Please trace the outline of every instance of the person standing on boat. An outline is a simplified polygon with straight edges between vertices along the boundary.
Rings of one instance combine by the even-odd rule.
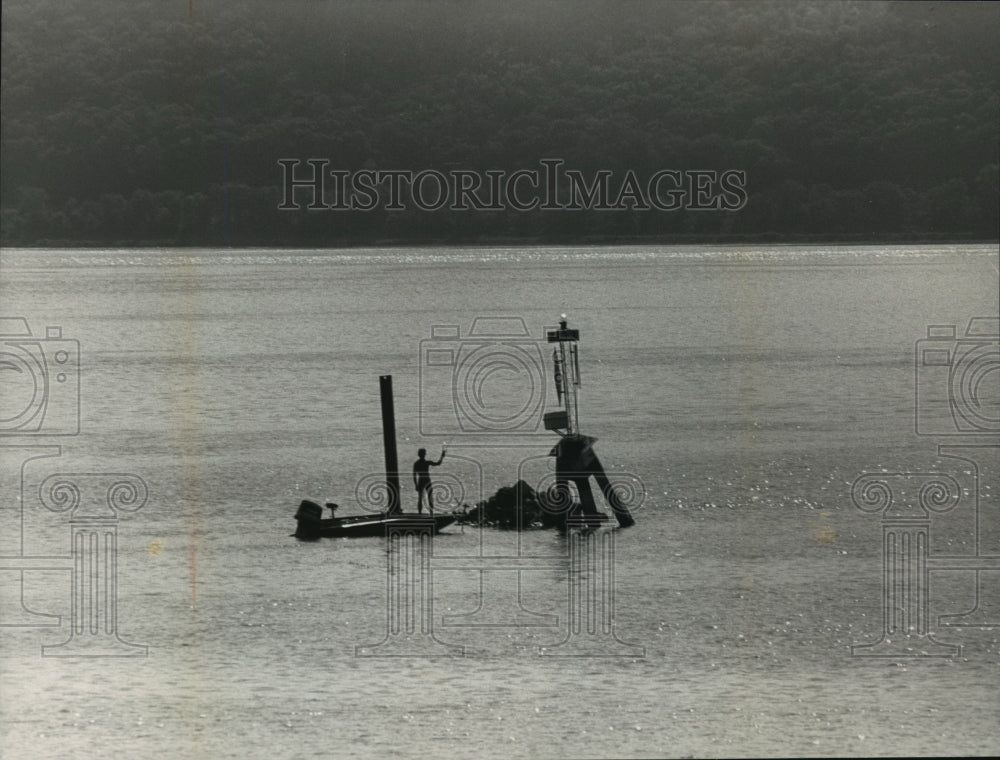
[[[413,465],[413,478],[415,487],[418,494],[418,513],[422,513],[424,492],[426,491],[429,514],[433,514],[433,503],[432,486],[429,474],[429,467],[440,465],[445,457],[446,450],[443,446],[440,458],[436,461],[430,461],[426,459],[426,449],[422,448],[418,449],[418,458]]]

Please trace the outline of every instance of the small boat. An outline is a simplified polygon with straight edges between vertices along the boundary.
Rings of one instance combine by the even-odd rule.
[[[355,537],[372,537],[385,536],[390,528],[418,530],[431,530],[435,533],[455,522],[457,518],[454,514],[435,514],[379,513],[338,518],[322,518],[323,509],[318,503],[303,499],[295,516],[298,525],[294,537],[304,540],[314,540],[320,538]],[[328,504],[332,511],[337,507],[333,504]]]

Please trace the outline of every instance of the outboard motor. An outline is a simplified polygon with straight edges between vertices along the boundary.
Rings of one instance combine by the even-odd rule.
[[[319,504],[309,500],[304,500],[301,502],[295,517],[296,520],[319,520],[322,516],[323,509]]]
[[[322,517],[323,509],[319,504],[309,500],[302,500],[295,516],[297,523],[297,527],[294,537],[301,539],[312,540],[319,537],[320,521]]]

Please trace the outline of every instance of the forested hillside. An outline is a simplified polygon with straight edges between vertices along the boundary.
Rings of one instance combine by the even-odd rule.
[[[4,0],[2,14],[2,240],[7,245],[74,244],[336,245],[362,242],[785,239],[863,240],[997,237],[998,226],[998,131],[1000,112],[1000,7],[990,3],[707,2],[387,2],[148,0]],[[544,158],[557,158],[588,176],[602,169],[647,175],[659,169],[745,171],[746,203],[738,210],[442,210],[282,211],[282,158],[327,158],[332,169],[534,170]]]

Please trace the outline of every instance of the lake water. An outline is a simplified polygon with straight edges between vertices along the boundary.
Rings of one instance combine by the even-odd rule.
[[[49,361],[45,421],[19,426],[18,407],[39,401],[22,375],[5,365],[0,572],[0,753],[5,758],[609,757],[998,754],[1000,743],[1000,614],[1000,571],[938,570],[921,579],[936,640],[962,647],[953,657],[852,657],[850,648],[882,637],[883,558],[881,517],[854,506],[851,486],[861,473],[951,473],[963,490],[956,508],[933,517],[930,556],[1000,555],[995,434],[999,396],[990,336],[972,340],[988,352],[975,398],[984,426],[963,429],[947,411],[950,367],[914,365],[915,351],[931,325],[955,327],[955,346],[972,317],[998,315],[997,245],[874,247],[655,247],[313,250],[3,250],[0,254],[0,316],[27,318],[35,344],[2,337],[6,353],[29,350]],[[373,507],[358,495],[383,473],[378,376],[393,375],[400,459],[406,470],[421,445],[435,458],[445,440],[450,449],[434,478],[452,489],[438,508],[473,502],[520,477],[538,484],[551,469],[554,434],[539,429],[537,412],[555,408],[550,350],[542,334],[563,312],[580,332],[580,419],[612,477],[635,491],[635,526],[580,539],[594,561],[573,572],[569,538],[549,531],[514,533],[456,525],[434,539],[423,606],[431,631],[411,638],[418,656],[387,657],[387,602],[400,587],[387,569],[401,556],[382,538],[301,543],[290,537],[299,500],[337,501],[348,515]],[[122,641],[147,647],[146,657],[43,657],[41,647],[69,639],[72,611],[69,515],[45,509],[38,489],[52,473],[83,473],[105,488],[109,473],[134,473],[149,489],[146,504],[117,524],[117,633]],[[596,610],[614,611],[614,635],[572,628],[570,588],[597,588]],[[978,443],[976,463],[938,454],[938,444]],[[978,604],[984,626],[942,625]],[[69,380],[55,380],[55,353],[69,349]],[[24,616],[17,591],[22,566],[25,606],[60,619]],[[497,556],[522,557],[522,571],[495,570]],[[73,346],[79,341],[79,394],[75,390]],[[919,432],[914,425],[916,402],[927,405]],[[416,507],[404,476],[404,508]]]

